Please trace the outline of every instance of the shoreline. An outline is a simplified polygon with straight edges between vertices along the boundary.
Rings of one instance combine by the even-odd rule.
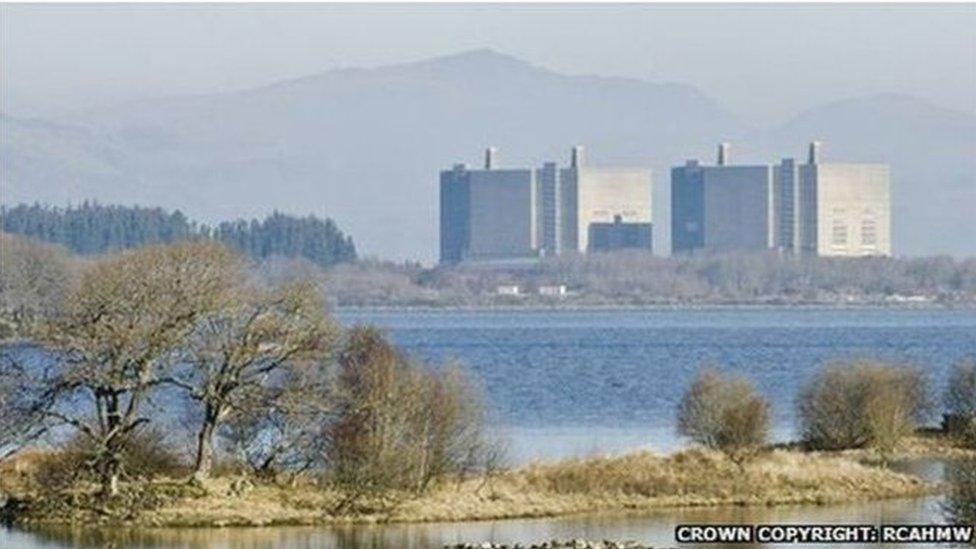
[[[304,483],[294,485],[242,482],[243,477],[221,477],[207,481],[204,487],[190,485],[185,478],[168,478],[125,485],[132,496],[102,509],[93,504],[92,486],[76,488],[56,502],[38,494],[19,500],[20,514],[12,523],[25,528],[63,527],[202,528],[292,526],[350,526],[355,525],[482,521],[582,516],[606,513],[646,513],[659,510],[722,507],[764,507],[802,505],[830,505],[933,496],[941,492],[942,484],[878,466],[868,451],[808,452],[773,446],[741,470],[722,455],[696,448],[665,454],[646,452],[533,464],[498,473],[491,481],[475,478],[445,483],[423,495],[385,494],[356,500],[350,511],[335,512],[344,496],[332,489]],[[915,437],[894,460],[976,458],[976,451],[954,448],[938,437]]]
[[[691,312],[710,311],[856,311],[860,310],[883,311],[953,311],[976,312],[976,302],[944,303],[880,303],[868,302],[846,303],[764,303],[745,302],[741,303],[688,303],[613,304],[599,305],[564,303],[499,304],[451,305],[332,305],[332,309],[336,314],[351,313],[399,312],[406,313],[430,313],[451,312],[474,313],[514,312],[596,312],[687,311]]]

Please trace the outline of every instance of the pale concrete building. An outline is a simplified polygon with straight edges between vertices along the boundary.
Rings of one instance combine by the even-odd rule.
[[[441,262],[450,262],[544,256],[570,252],[586,252],[636,247],[651,250],[652,223],[651,208],[652,183],[650,170],[639,168],[596,168],[583,166],[583,147],[573,147],[569,167],[559,168],[554,162],[546,162],[541,169],[499,169],[496,164],[496,150],[487,149],[484,170],[470,170],[459,164],[454,169],[441,172],[440,193]],[[591,235],[596,235],[595,244],[591,241]]]
[[[891,199],[889,166],[882,164],[824,163],[821,158],[821,144],[813,141],[809,148],[806,164],[798,164],[792,159],[784,159],[776,168],[776,184],[778,193],[777,212],[780,217],[777,245],[784,249],[822,256],[841,256],[854,257],[891,255]]]
[[[599,251],[590,245],[591,231],[603,225],[616,223],[623,231],[625,227],[644,234],[635,240],[643,248],[650,248],[652,215],[652,183],[649,169],[619,168],[594,168],[583,165],[582,148],[578,147],[574,149],[570,168],[562,170],[563,192],[568,214],[564,219],[564,247],[580,252]]]
[[[720,145],[717,166],[700,166],[696,160],[672,170],[672,252],[680,253],[701,249],[711,251],[779,249],[790,252],[826,256],[867,256],[891,254],[890,225],[890,187],[888,166],[878,164],[838,164],[820,162],[820,143],[813,142],[804,165],[787,158],[777,165],[738,166],[730,165],[730,147],[726,144]]]
[[[564,285],[544,285],[538,287],[538,294],[542,296],[553,297],[563,297],[567,295],[567,287]]]
[[[496,294],[501,295],[516,296],[521,295],[521,290],[520,286],[516,285],[500,285],[496,287]]]

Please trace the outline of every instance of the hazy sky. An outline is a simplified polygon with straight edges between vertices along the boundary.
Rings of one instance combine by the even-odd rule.
[[[218,91],[253,86],[339,67],[389,64],[486,46],[562,72],[625,76],[693,84],[742,116],[773,124],[817,103],[870,93],[901,92],[918,95],[940,105],[976,113],[976,3],[945,5],[555,5],[410,5],[406,4],[176,5],[1,5],[0,14],[2,98],[0,108],[12,114],[41,115],[148,96]]]

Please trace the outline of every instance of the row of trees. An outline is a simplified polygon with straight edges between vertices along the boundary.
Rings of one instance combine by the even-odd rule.
[[[53,252],[49,246],[13,240],[3,255],[16,263],[3,271],[2,299],[10,303],[16,291],[31,322],[17,330],[18,344],[5,346],[0,357],[0,450],[9,453],[46,434],[55,445],[66,444],[85,457],[71,465],[98,482],[105,497],[118,494],[121,480],[131,473],[138,446],[153,440],[152,433],[184,406],[191,412],[165,426],[193,434],[192,476],[200,481],[211,475],[218,450],[237,457],[256,473],[297,472],[316,467],[355,496],[373,490],[423,490],[446,475],[465,473],[483,466],[489,451],[480,394],[457,367],[436,371],[405,358],[373,328],[343,329],[327,315],[321,289],[306,279],[261,282],[237,253],[222,245],[207,241],[145,247],[94,259],[79,265],[43,263],[56,292],[47,287],[40,295],[30,295],[37,287],[6,283],[8,278],[26,278],[35,260]]]
[[[373,262],[342,265],[330,270],[332,295],[342,304],[473,305],[500,299],[493,294],[499,285],[518,284],[529,293],[543,285],[565,284],[571,295],[567,299],[580,304],[644,304],[666,302],[841,302],[851,299],[881,301],[917,296],[949,303],[976,300],[976,258],[961,260],[949,257],[911,258],[837,258],[795,257],[773,253],[745,253],[664,258],[637,251],[625,251],[603,254],[555,256],[514,266],[484,265],[439,266],[428,270],[418,265]]]
[[[885,463],[895,451],[899,442],[922,426],[934,409],[926,378],[919,370],[871,361],[861,361],[832,363],[818,373],[800,392],[797,407],[802,442],[808,449],[831,450],[873,448]],[[723,451],[740,465],[767,445],[770,418],[768,402],[747,379],[708,369],[701,373],[684,395],[678,410],[678,432],[703,446]],[[943,399],[947,418],[953,418],[948,432],[965,446],[976,449],[976,360],[964,360],[954,366]]]
[[[331,219],[322,220],[314,216],[300,218],[275,212],[263,220],[240,220],[220,223],[214,227],[191,222],[180,211],[168,212],[160,208],[128,207],[85,202],[76,207],[59,208],[36,204],[0,208],[2,231],[63,245],[75,253],[95,254],[159,243],[168,243],[197,239],[212,239],[233,247],[254,258],[265,258],[275,255],[304,258],[322,267],[356,260],[356,251],[352,239],[341,231]]]

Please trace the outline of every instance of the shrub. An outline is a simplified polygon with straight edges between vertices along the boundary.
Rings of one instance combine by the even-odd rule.
[[[976,460],[949,461],[946,465],[946,480],[948,488],[943,508],[948,522],[952,524],[967,525],[976,524]]]
[[[944,400],[947,413],[945,429],[949,434],[957,437],[969,447],[976,448],[976,359],[969,358],[956,364],[950,373]]]
[[[885,460],[900,440],[925,420],[929,409],[927,381],[920,371],[905,367],[898,367],[875,361],[859,360],[851,362],[836,362],[829,365],[813,378],[800,394],[798,408],[803,441],[810,448],[828,450],[874,447]]]
[[[422,492],[430,485],[451,475],[462,475],[478,467],[487,455],[482,397],[460,370],[452,368],[436,372],[410,363],[373,328],[355,328],[350,333],[339,363],[336,421],[329,427],[327,457],[333,481],[349,491],[351,499],[363,494],[396,491]]]
[[[740,377],[727,377],[715,370],[704,370],[697,378],[682,398],[678,412],[678,432],[709,448],[720,450],[740,464],[765,444],[769,428],[769,404],[748,380]]]
[[[44,454],[39,458],[35,468],[34,479],[38,487],[49,492],[63,491],[79,481],[96,481],[98,477],[96,473],[97,451],[90,438],[77,434],[55,450]],[[187,467],[177,451],[167,442],[165,434],[161,429],[153,428],[136,429],[123,443],[120,459],[123,467],[123,476],[127,478],[170,476],[184,473]]]

